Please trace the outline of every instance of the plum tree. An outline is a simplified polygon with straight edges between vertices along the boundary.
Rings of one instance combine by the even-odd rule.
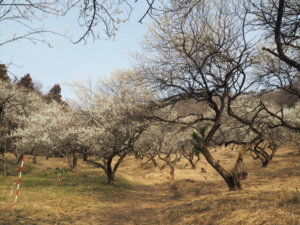
[[[88,124],[87,129],[79,137],[80,141],[88,146],[89,154],[95,157],[95,159],[90,158],[85,161],[89,163],[103,169],[110,184],[114,182],[116,172],[125,157],[133,151],[135,143],[151,123],[143,120],[143,115],[145,114],[147,102],[153,96],[144,85],[140,85],[135,82],[136,72],[131,70],[126,71],[118,71],[109,78],[105,80],[100,81],[94,91],[87,85],[76,84],[75,88],[79,98],[78,110],[87,117]]]

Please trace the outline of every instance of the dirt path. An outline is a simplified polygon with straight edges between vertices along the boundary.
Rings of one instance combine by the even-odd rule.
[[[136,188],[127,194],[119,207],[109,208],[109,207],[105,209],[104,217],[101,224],[111,224],[115,225],[126,224],[132,224],[136,225],[147,224],[156,224],[165,219],[161,216],[167,216],[169,211],[170,211],[175,207],[191,204],[196,198],[200,199],[202,194],[206,198],[215,193],[210,191],[208,187],[201,182],[194,182],[186,180],[187,181],[180,181],[172,183],[166,183],[154,185],[140,186],[134,187]],[[210,185],[211,188],[214,185]]]
[[[136,185],[133,191],[127,193],[120,207],[114,208],[110,210],[106,210],[101,224],[127,225],[158,224],[162,225],[173,224],[280,224],[285,225],[288,221],[288,224],[300,225],[300,195],[296,188],[300,183],[300,170],[299,156],[283,152],[280,151],[268,168],[263,168],[257,166],[257,162],[250,161],[249,166],[250,176],[244,183],[244,191],[238,192],[228,192],[226,186],[210,168],[207,169],[208,174],[204,174],[199,171],[190,169],[176,170],[178,179],[173,182],[166,180],[167,172],[156,170],[149,171],[138,170],[138,171],[123,167],[128,180],[138,179],[142,185]],[[205,181],[204,176],[209,176],[211,180]],[[249,216],[255,214],[252,218],[248,219]],[[281,160],[286,156],[288,160]],[[231,220],[231,214],[235,220]]]

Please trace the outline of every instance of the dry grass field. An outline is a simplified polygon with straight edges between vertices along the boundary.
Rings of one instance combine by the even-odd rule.
[[[260,224],[273,225],[295,225],[300,224],[300,156],[297,151],[286,148],[281,148],[268,168],[261,168],[259,162],[250,158],[246,160],[250,176],[243,183],[244,191],[234,192],[228,192],[225,184],[218,176],[213,169],[206,165],[203,159],[197,164],[197,168],[192,170],[183,158],[176,168],[174,182],[168,180],[168,169],[162,170],[155,168],[141,167],[139,162],[132,157],[128,157],[121,166],[116,176],[117,180],[114,185],[107,185],[105,176],[101,170],[84,164],[81,161],[78,168],[74,173],[64,168],[61,183],[57,183],[60,159],[51,158],[47,160],[38,157],[38,164],[32,165],[28,156],[23,176],[19,202],[15,204],[0,204],[0,224],[10,224],[14,225],[23,224],[60,224],[139,225],[166,225],[170,224],[179,225],[205,224],[228,225],[256,225]],[[0,177],[0,202],[6,202],[13,200],[9,193],[17,178],[17,167],[10,177]],[[220,158],[227,157],[222,163],[231,168],[233,161],[229,159],[235,156],[234,152],[228,152]],[[202,173],[200,168],[205,167],[208,173]],[[67,163],[62,164],[67,169]]]

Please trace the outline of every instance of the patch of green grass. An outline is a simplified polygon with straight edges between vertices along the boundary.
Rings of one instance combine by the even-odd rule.
[[[300,197],[298,193],[296,196],[296,194],[292,196],[287,199],[287,204],[299,204],[300,202]]]
[[[115,184],[111,185],[108,185],[106,176],[99,170],[90,169],[83,171],[80,170],[73,172],[69,169],[47,168],[43,170],[36,168],[35,165],[31,165],[27,164],[22,174],[21,194],[32,193],[35,195],[42,192],[46,195],[64,194],[66,197],[80,195],[87,196],[93,194],[97,196],[107,196],[117,195],[125,192],[128,190],[132,189],[132,185],[125,180],[122,176],[117,176]],[[0,199],[3,200],[7,199],[6,195],[11,187],[16,185],[18,175],[18,171],[14,171],[10,176],[5,177],[0,175]],[[57,182],[60,176],[61,181]],[[15,187],[13,189],[15,193]]]
[[[9,176],[18,176],[19,174],[19,169],[20,165],[18,164],[14,165],[8,165]],[[23,175],[24,173],[24,175],[30,172],[31,171],[33,167],[29,164],[27,164],[24,168],[22,172]],[[3,174],[3,169],[4,171],[3,164],[4,163],[0,163],[0,176],[4,175]]]
[[[39,165],[27,164],[22,175],[22,180],[19,198],[19,202],[14,205],[9,205],[10,209],[6,210],[7,205],[0,203],[0,225],[3,224],[56,224],[58,220],[60,224],[69,224],[75,222],[77,217],[79,221],[84,218],[86,213],[95,213],[92,215],[98,215],[99,211],[101,212],[102,207],[118,204],[128,191],[132,190],[133,185],[123,178],[121,174],[117,174],[115,184],[111,185],[107,185],[107,179],[105,175],[101,170],[92,168],[80,169],[73,172],[67,168],[62,169],[42,167]],[[6,177],[0,176],[0,201],[8,203],[13,201],[15,196],[16,183],[18,175],[18,169],[15,169],[11,175]],[[9,196],[10,188],[13,192],[12,196]],[[60,175],[61,182],[57,182]]]

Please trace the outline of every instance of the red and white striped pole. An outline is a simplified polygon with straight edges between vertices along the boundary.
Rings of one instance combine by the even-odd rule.
[[[18,197],[20,190],[21,179],[23,168],[25,158],[23,154],[21,160],[21,165],[19,170],[19,174],[17,182],[16,194],[14,203],[15,202],[16,203],[18,199]]]

